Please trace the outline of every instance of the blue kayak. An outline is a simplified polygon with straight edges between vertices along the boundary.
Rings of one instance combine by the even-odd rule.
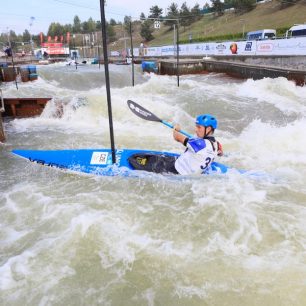
[[[155,160],[161,157],[163,158],[168,157],[170,158],[179,156],[179,154],[168,152],[152,151],[148,150],[126,149],[115,149],[116,163],[112,165],[112,154],[111,149],[78,149],[76,150],[13,150],[12,153],[19,156],[27,159],[32,162],[46,166],[67,170],[105,176],[113,176],[117,175],[126,176],[135,176],[138,171],[134,170],[142,170],[150,172],[155,172],[154,163],[138,163],[137,168],[133,162],[133,156],[143,156],[143,160]],[[212,162],[210,170],[205,174],[216,173],[226,173],[230,168],[220,163]],[[163,173],[160,171],[156,173]]]

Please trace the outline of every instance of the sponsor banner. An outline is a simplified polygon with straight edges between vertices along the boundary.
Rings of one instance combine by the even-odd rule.
[[[42,42],[41,47],[48,48],[57,47],[55,48],[63,47],[63,43],[43,43]]]
[[[221,55],[225,56],[234,55],[255,55],[256,51],[256,42],[254,41],[230,41],[232,42],[228,42],[216,43],[213,55]]]
[[[110,55],[114,57],[119,57],[120,56],[120,52],[118,51],[112,51],[111,50]]]
[[[185,56],[192,55],[196,56],[209,55],[213,55],[215,51],[215,44],[213,43],[199,43],[197,44],[189,44],[180,46],[180,54],[184,55]]]
[[[160,47],[161,49],[161,55],[164,56],[173,56],[177,54],[177,46],[175,45],[170,45],[166,46]],[[179,52],[182,56],[183,55],[182,52],[181,46],[179,46]]]
[[[135,56],[139,56],[139,48],[133,48],[133,55]]]
[[[215,52],[215,43],[202,43],[197,46],[199,47],[196,47],[196,55],[213,55]]]
[[[306,55],[306,37],[299,37],[299,38],[263,40],[241,41],[234,41],[214,43],[205,43],[185,44],[179,46],[179,54],[182,56],[197,56],[218,55],[258,55]],[[176,45],[167,45],[167,46],[144,48],[142,50],[142,54],[148,57],[171,56],[176,56]]]
[[[127,57],[132,57],[131,49],[129,47],[126,51],[125,56],[123,57],[129,56]],[[133,48],[133,56],[139,56],[139,48]]]
[[[224,42],[220,43],[216,43],[215,46],[215,53],[213,54],[218,55],[225,55],[227,52],[228,54],[227,49],[231,48],[230,47],[227,42]]]
[[[69,48],[47,48],[46,52],[50,55],[69,55]]]
[[[242,55],[255,55],[256,53],[256,41],[245,41],[241,42],[238,42],[238,50],[237,54]]]
[[[257,42],[257,50],[256,54],[259,55],[306,55],[306,37],[301,38],[281,39]]]
[[[262,54],[260,53],[266,54],[270,54],[268,53],[272,54],[274,49],[274,45],[273,42],[268,42],[269,41],[265,42],[257,42],[256,45],[257,45],[256,50],[257,54]]]
[[[159,47],[155,47],[151,48],[143,48],[145,49],[144,52],[144,56],[159,56],[163,55],[161,53],[161,48]]]

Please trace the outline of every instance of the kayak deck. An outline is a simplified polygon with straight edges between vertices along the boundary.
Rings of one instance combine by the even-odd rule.
[[[112,161],[112,153],[111,149],[79,149],[77,150],[13,150],[12,153],[16,155],[27,159],[30,161],[46,166],[69,170],[86,173],[92,173],[98,175],[110,176],[119,175],[127,175],[127,172],[135,172],[132,170],[143,170],[149,172],[160,173],[164,173],[163,169],[159,164],[158,168],[153,161],[159,161],[161,156],[166,159],[174,159],[180,155],[170,152],[164,152],[147,150],[127,149],[119,149],[115,150],[116,162],[113,166]],[[211,172],[218,173],[225,173],[228,171],[228,167],[219,163],[213,162],[211,166]],[[143,162],[143,165],[131,162],[142,156],[149,158],[150,156],[151,162]]]

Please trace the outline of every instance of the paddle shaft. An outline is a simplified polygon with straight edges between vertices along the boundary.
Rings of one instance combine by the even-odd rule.
[[[127,102],[128,106],[133,113],[139,117],[145,120],[157,122],[160,122],[167,126],[171,128],[174,128],[174,126],[170,123],[157,117],[156,115],[146,109],[135,102],[131,100],[128,100]],[[190,138],[193,136],[183,130],[179,130],[180,133]]]
[[[192,138],[192,135],[183,130],[178,130],[178,132],[188,137],[188,138]],[[160,122],[167,126],[171,128],[174,128],[174,126],[170,123],[164,120],[161,120]]]

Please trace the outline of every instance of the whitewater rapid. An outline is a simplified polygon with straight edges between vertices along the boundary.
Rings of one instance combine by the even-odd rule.
[[[161,124],[142,120],[129,111],[126,101],[131,99],[150,110],[159,117],[173,123],[180,123],[183,129],[190,133],[194,132],[194,117],[200,113],[212,113],[218,118],[219,126],[215,136],[222,143],[225,154],[219,161],[234,168],[249,171],[244,176],[233,170],[228,174],[173,180],[157,175],[141,178],[102,177],[73,174],[32,164],[11,154],[12,149],[46,149],[110,148],[110,143],[103,67],[92,65],[75,68],[56,64],[38,67],[39,78],[36,82],[20,83],[18,92],[14,84],[6,84],[2,89],[5,97],[52,97],[42,115],[34,118],[8,120],[4,122],[7,140],[0,148],[0,304],[7,305],[270,305],[306,305],[306,166],[306,133],[306,87],[298,87],[285,79],[237,80],[218,74],[181,76],[179,89],[175,77],[142,74],[140,67],[136,65],[135,86],[131,87],[131,67],[110,65],[111,89],[115,142],[117,148],[147,149],[181,152],[185,149],[173,141],[170,129]]]

